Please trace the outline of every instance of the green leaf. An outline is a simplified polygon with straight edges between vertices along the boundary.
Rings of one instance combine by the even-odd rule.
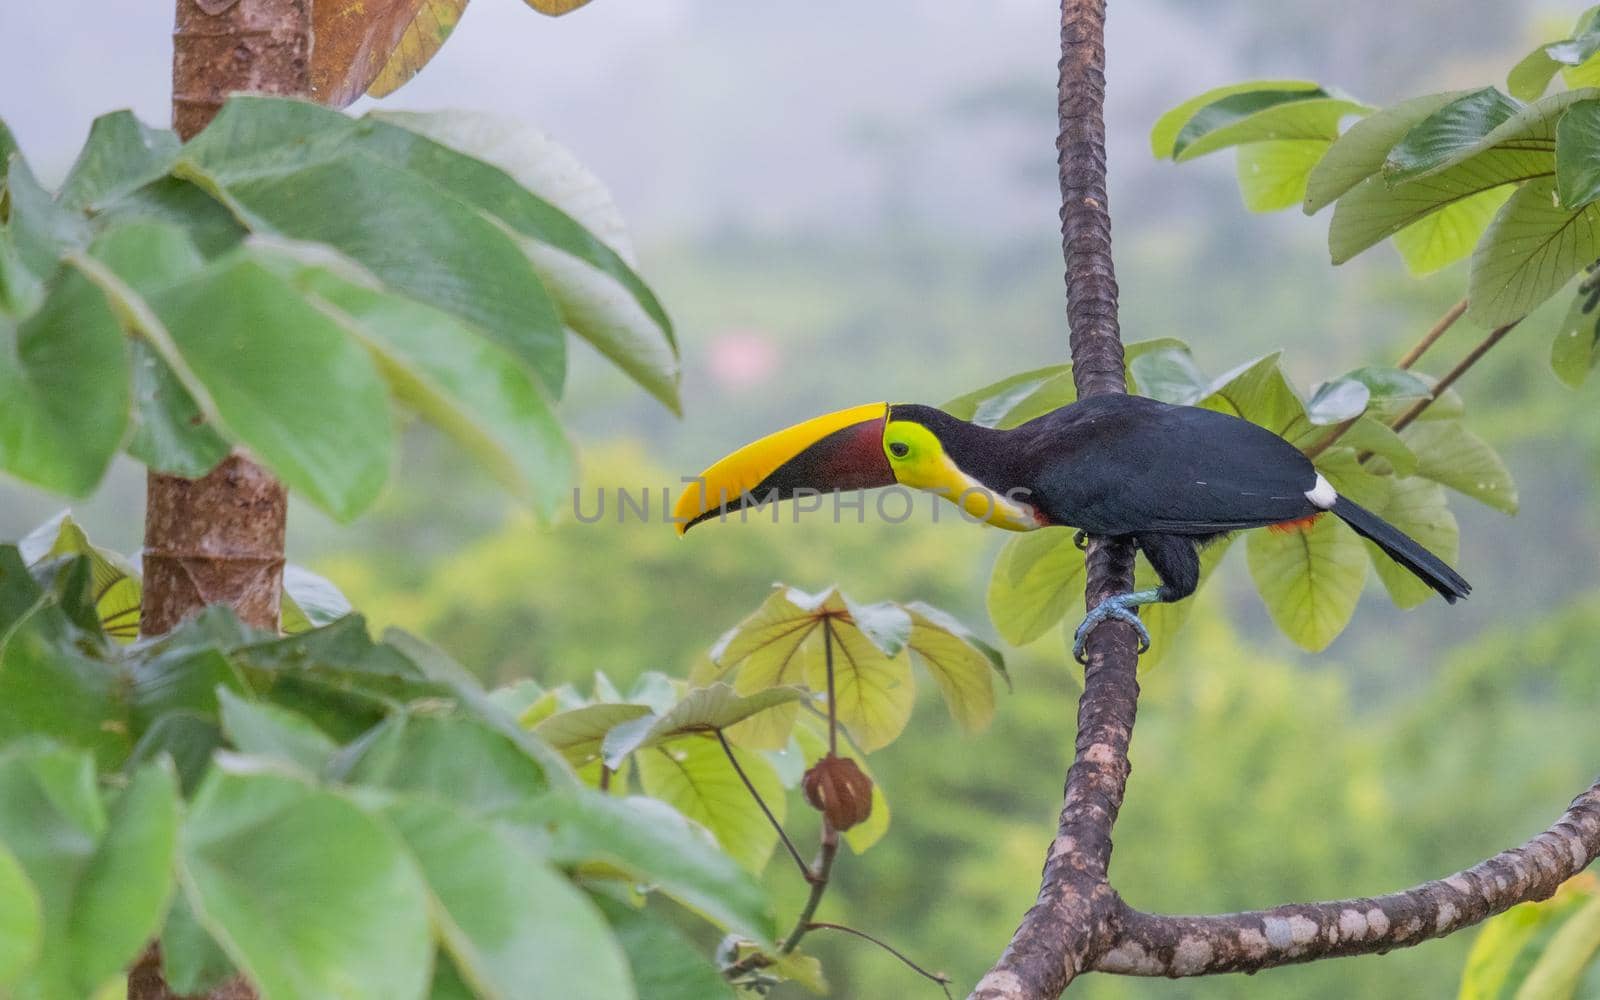
[[[99,117],[93,122],[87,140],[58,192],[57,200],[65,207],[77,210],[95,209],[128,194],[165,175],[177,157],[180,142],[172,131],[147,128],[128,111],[117,111]]]
[[[1541,45],[1529,53],[1510,70],[1506,79],[1507,90],[1513,98],[1526,102],[1536,101],[1543,96],[1553,78],[1561,68],[1561,64],[1550,56],[1545,45]]]
[[[898,737],[908,723],[915,701],[914,679],[909,661],[904,655],[888,655],[862,630],[836,621],[822,638],[818,649],[832,648],[833,683],[829,688],[827,655],[810,656],[806,667],[809,686],[817,692],[832,691],[836,699],[834,710],[838,722],[848,730],[854,742],[866,753],[882,748]]]
[[[1510,148],[1490,150],[1442,171],[1391,187],[1381,176],[1372,176],[1354,187],[1338,201],[1329,230],[1329,248],[1334,264],[1342,263],[1383,240],[1438,213],[1471,204],[1458,219],[1471,223],[1491,204],[1502,204],[1516,183],[1552,174],[1555,166],[1548,152]],[[1456,225],[1460,230],[1471,226]]]
[[[1587,100],[1572,104],[1557,122],[1555,152],[1557,191],[1561,206],[1568,208],[1578,208],[1600,198],[1600,100]]]
[[[1581,983],[1600,949],[1600,896],[1593,896],[1584,905],[1569,916],[1553,934],[1548,944],[1528,974],[1519,993],[1529,997],[1576,997]]]
[[[358,752],[347,774],[348,781],[379,786],[400,792],[432,796],[455,805],[458,809],[487,814],[514,804],[547,790],[550,782],[543,768],[504,734],[473,718],[398,713],[357,743]]]
[[[170,176],[155,181],[107,205],[92,221],[99,231],[131,223],[157,223],[181,228],[206,259],[214,258],[236,247],[247,234],[247,230],[226,206],[195,184]]]
[[[68,945],[73,977],[86,995],[105,984],[133,962],[159,928],[173,890],[179,818],[179,795],[176,777],[169,763],[141,766],[110,807],[108,825],[77,886],[69,920]]]
[[[936,608],[918,602],[907,606],[913,626],[908,646],[934,679],[952,716],[963,729],[969,732],[980,732],[993,720],[995,708],[993,674],[999,672],[1004,677],[1004,661],[998,651],[980,641],[955,619]]]
[[[342,796],[260,768],[245,759],[222,758],[194,798],[182,836],[182,862],[185,888],[200,920],[267,999],[317,996],[398,1000],[423,997],[431,969],[428,893],[406,851],[389,831]]]
[[[1372,511],[1418,542],[1449,564],[1455,564],[1459,553],[1459,530],[1443,489],[1438,484],[1421,477],[1393,477],[1387,502]],[[1436,594],[1434,590],[1388,556],[1372,542],[1364,540],[1376,572],[1394,604],[1407,609],[1420,605]]]
[[[1002,637],[1014,646],[1026,645],[1050,630],[1084,594],[1085,555],[1073,544],[1071,531],[1046,529],[1022,534],[1008,540],[1001,552],[990,580],[987,601],[991,621]]]
[[[671,738],[693,732],[722,731],[773,708],[804,701],[810,696],[803,688],[775,686],[741,698],[727,683],[715,683],[708,686],[693,689],[662,714],[644,713],[611,729],[604,737],[604,757],[608,766],[617,769],[629,754],[658,745]],[[543,735],[544,722],[536,731]]]
[[[1522,107],[1476,141],[1445,150],[1431,162],[1418,164],[1418,171],[1425,173],[1436,173],[1492,150],[1508,151],[1521,150],[1548,156],[1554,152],[1557,122],[1572,104],[1600,97],[1600,91],[1591,87],[1554,94]],[[1391,183],[1396,183],[1402,178],[1390,177]]]
[[[1257,529],[1247,535],[1247,554],[1250,573],[1274,621],[1285,635],[1303,648],[1316,652],[1324,648],[1342,631],[1354,613],[1366,573],[1367,557],[1359,536],[1334,517],[1320,517],[1311,527],[1285,530]]]
[[[604,702],[582,706],[548,716],[532,727],[534,735],[559,751],[576,767],[600,758],[605,744],[607,764],[615,770],[620,767],[624,753],[612,762],[609,747],[611,734],[636,721],[651,721],[655,718],[648,706],[637,704]]]
[[[710,960],[658,913],[636,908],[597,893],[594,900],[608,920],[632,967],[634,983],[640,997],[652,1000],[734,1000],[733,989]]]
[[[70,511],[65,510],[29,533],[17,544],[23,559],[32,567],[51,559],[83,555],[89,559],[91,594],[101,626],[108,635],[126,641],[137,639],[141,598],[141,585],[137,568],[119,554],[93,546],[84,530],[71,518]]]
[[[202,134],[186,146],[175,170],[178,176],[200,183],[224,201],[252,231],[330,245],[375,274],[391,290],[448,312],[478,328],[530,368],[553,393],[560,391],[565,369],[565,340],[558,314],[543,285],[519,247],[500,225],[423,177],[365,151],[352,122],[343,115],[302,102],[256,98],[230,101]]]
[[[1515,514],[1519,504],[1517,490],[1509,471],[1493,448],[1475,435],[1460,420],[1417,422],[1402,432],[1402,436],[1419,461],[1416,474],[1439,483],[1507,514]]]
[[[1237,150],[1237,176],[1242,198],[1246,209],[1253,212],[1272,212],[1298,205],[1304,201],[1311,172],[1330,147],[1328,139],[1297,139],[1259,142],[1240,145]]]
[[[608,191],[574,156],[543,134],[507,117],[453,111],[445,113],[374,112],[368,117],[408,167],[497,219],[524,238],[523,247],[555,301],[565,324],[677,413],[679,367],[672,325],[656,298],[630,266],[625,225]],[[411,137],[402,146],[394,134]]]
[[[747,871],[760,872],[776,844],[776,832],[758,808],[716,738],[691,734],[635,756],[642,788],[646,794],[665,802],[689,819],[705,827],[732,858]],[[735,746],[732,750],[742,769],[780,824],[786,814],[783,786],[771,764],[761,755]]]
[[[269,704],[251,701],[234,694],[227,687],[218,686],[217,693],[223,730],[232,746],[246,754],[280,760],[302,769],[310,776],[316,776],[325,769],[339,749],[336,743],[304,717]]]
[[[1465,95],[1468,91],[1454,91],[1421,96],[1380,110],[1355,123],[1335,141],[1313,168],[1307,181],[1304,211],[1309,215],[1332,203],[1360,182],[1381,170],[1390,151],[1401,138],[1440,109]]]
[[[558,865],[574,867],[604,864],[619,870],[633,881],[652,886],[734,934],[765,942],[771,940],[776,929],[764,892],[750,876],[668,803],[639,795],[620,799],[586,791],[548,794],[504,812],[497,818],[518,823],[534,837],[539,853]],[[746,812],[759,812],[742,788]],[[683,742],[710,742],[701,737]],[[741,765],[748,755],[740,754]]]
[[[286,564],[283,573],[282,614],[282,631],[286,634],[296,634],[327,625],[353,613],[353,609],[344,594],[330,581],[296,564]]]
[[[958,418],[988,427],[1012,426],[1023,421],[1011,422],[1011,413],[1035,396],[1050,400],[1061,399],[1057,406],[1072,402],[1075,398],[1071,365],[1055,365],[1014,375],[946,402],[940,408]]]
[[[1511,1000],[1517,998],[1573,997],[1572,961],[1600,942],[1600,930],[1593,923],[1600,915],[1600,885],[1593,874],[1585,872],[1566,881],[1551,899],[1520,904],[1487,921],[1477,933],[1463,972],[1458,1000]],[[1548,978],[1534,979],[1534,971],[1543,967]]]
[[[1570,388],[1579,388],[1600,361],[1600,315],[1595,308],[1597,297],[1587,286],[1581,286],[1565,316],[1552,344],[1550,365],[1560,380]]]
[[[170,991],[181,995],[208,994],[234,974],[234,968],[227,956],[197,920],[184,892],[175,895],[160,937],[163,976]]]
[[[1311,423],[1324,426],[1341,423],[1359,416],[1366,410],[1371,392],[1364,382],[1348,377],[1340,377],[1324,383],[1317,387],[1306,407],[1307,416]]]
[[[464,980],[481,996],[529,1000],[558,996],[575,1000],[631,1000],[635,997],[623,951],[590,899],[531,852],[521,849],[514,839],[439,802],[400,799],[382,811],[421,868],[434,905],[429,907],[436,934]]]
[[[1169,342],[1151,341],[1148,349],[1135,351],[1142,344],[1130,345],[1128,350],[1127,365],[1134,392],[1166,402],[1185,405],[1192,404],[1205,394],[1210,381],[1199,369],[1186,345],[1174,340]]]
[[[30,272],[35,281],[47,280],[65,254],[84,245],[88,241],[89,229],[81,214],[64,209],[55,202],[48,191],[40,185],[19,153],[11,158],[5,174],[4,193],[8,203],[8,212],[4,231],[21,264]]]
[[[14,984],[39,958],[43,943],[43,918],[40,897],[18,860],[0,843],[0,989]]]
[[[284,482],[339,519],[352,519],[375,499],[386,480],[392,447],[392,430],[386,390],[367,353],[347,336],[341,325],[305,299],[291,284],[248,256],[229,256],[193,278],[146,296],[188,364],[215,402],[219,420],[229,436],[244,443]]]
[[[1225,98],[1258,91],[1299,93],[1306,97],[1325,94],[1316,82],[1296,80],[1259,80],[1239,83],[1212,89],[1186,101],[1163,114],[1152,127],[1151,138],[1152,154],[1158,159],[1167,159],[1173,155],[1179,135],[1199,111]]]
[[[508,352],[450,314],[378,289],[375,279],[359,274],[340,274],[302,257],[295,283],[327,307],[372,354],[396,398],[454,437],[519,499],[529,500],[547,520],[556,514],[575,475],[575,457],[551,403],[539,382]]]
[[[1429,274],[1470,255],[1495,215],[1515,190],[1509,185],[1502,185],[1456,201],[1430,214],[1395,234],[1394,243],[1411,273],[1418,276]]]
[[[1220,149],[1247,143],[1274,140],[1318,139],[1331,140],[1338,137],[1338,123],[1346,116],[1365,113],[1369,108],[1356,102],[1328,96],[1325,91],[1268,91],[1262,90],[1232,95],[1213,102],[1200,109],[1184,126],[1174,143],[1173,158],[1180,163]]]
[[[1497,326],[1520,319],[1560,289],[1576,273],[1600,256],[1600,207],[1593,203],[1573,211],[1555,204],[1555,183],[1548,178],[1531,181],[1519,188],[1498,213],[1475,253],[1469,287],[1469,316],[1483,326]]]
[[[123,699],[124,673],[116,666],[86,654],[84,636],[73,627],[60,607],[48,602],[37,607],[13,628],[0,654],[0,741],[36,734],[91,751],[104,768],[121,766],[131,748],[128,725],[128,708]]]
[[[1435,111],[1405,134],[1391,149],[1383,165],[1383,172],[1389,183],[1394,184],[1440,169],[1475,150],[1484,139],[1519,112],[1522,107],[1493,87],[1486,87],[1459,97]]]
[[[156,929],[170,893],[177,820],[177,794],[170,770],[154,766],[139,770],[113,806],[109,819],[95,788],[93,763],[86,754],[35,745],[12,750],[0,759],[0,839],[19,862],[42,903],[44,943],[37,962],[19,996],[87,996],[116,976],[137,954]]]
[[[1352,449],[1352,453],[1369,452],[1387,461],[1396,475],[1407,476],[1414,474],[1417,464],[1416,457],[1402,437],[1381,420],[1376,418],[1369,412],[1356,420],[1339,439],[1338,445]]]
[[[1214,380],[1211,391],[1196,405],[1209,409],[1243,418],[1266,428],[1294,443],[1315,429],[1307,416],[1305,405],[1281,368],[1281,353],[1275,353],[1238,367]]]
[[[88,494],[99,482],[122,441],[127,426],[129,407],[129,362],[120,327],[99,291],[76,271],[61,270],[47,284],[46,297],[36,312],[17,322],[0,312],[0,397],[0,468],[45,489],[79,496]]]

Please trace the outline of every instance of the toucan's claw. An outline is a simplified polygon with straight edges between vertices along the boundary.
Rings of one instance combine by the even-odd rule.
[[[1079,529],[1074,533],[1073,541],[1076,547],[1082,551],[1087,551],[1088,543],[1088,535],[1086,531]]]
[[[1151,639],[1148,631],[1133,608],[1150,601],[1143,592],[1113,596],[1104,600],[1088,613],[1076,631],[1072,655],[1078,663],[1086,665],[1085,646],[1090,633],[1104,621],[1114,618],[1128,623],[1134,627],[1140,638],[1139,652],[1140,656],[1150,649]]]

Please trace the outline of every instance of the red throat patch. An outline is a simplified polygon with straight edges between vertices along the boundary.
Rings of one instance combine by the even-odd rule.
[[[1309,531],[1323,512],[1318,512],[1301,518],[1268,525],[1268,531],[1285,534],[1296,531]]]

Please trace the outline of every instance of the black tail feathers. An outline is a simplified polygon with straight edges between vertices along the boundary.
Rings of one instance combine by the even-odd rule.
[[[1417,542],[1390,524],[1346,498],[1339,497],[1330,510],[1359,534],[1377,544],[1388,556],[1432,587],[1450,603],[1469,594],[1472,587],[1460,574]]]

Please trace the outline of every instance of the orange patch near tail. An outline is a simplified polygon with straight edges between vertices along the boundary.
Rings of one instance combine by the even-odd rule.
[[[1310,529],[1324,512],[1319,512],[1297,519],[1272,524],[1267,526],[1269,531],[1286,534],[1295,531],[1306,531]]]

